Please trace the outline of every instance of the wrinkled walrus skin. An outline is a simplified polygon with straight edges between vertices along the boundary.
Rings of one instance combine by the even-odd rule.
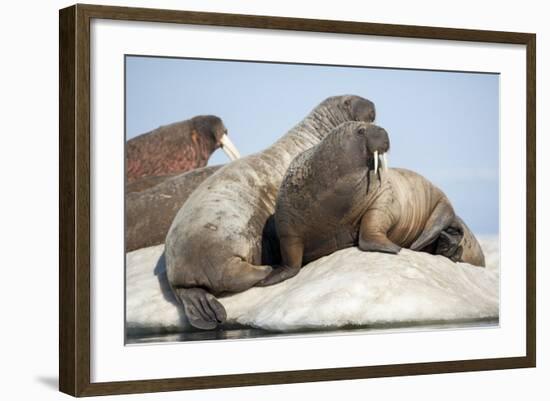
[[[133,192],[129,192],[132,188],[136,189],[136,185],[128,184],[125,200],[126,213],[125,218],[125,251],[129,252],[134,250],[164,243],[171,224],[177,213],[194,190],[206,179],[223,167],[219,166],[208,166],[174,176],[151,177],[133,182],[140,186]]]
[[[223,145],[223,137],[227,135],[227,130],[220,118],[216,116],[207,115],[205,116],[197,116],[187,120],[160,127],[152,131],[133,138],[126,142],[126,167],[127,185],[142,178],[179,174],[206,166],[211,154]]]
[[[335,127],[346,121],[373,121],[375,117],[374,103],[357,96],[338,96],[326,99],[297,125],[270,147],[263,151],[229,163],[201,184],[192,194],[176,216],[166,238],[165,249],[167,276],[176,297],[182,301],[187,317],[193,326],[202,329],[212,329],[227,319],[225,309],[215,296],[244,291],[268,276],[272,269],[268,261],[262,261],[262,235],[269,217],[273,214],[279,186],[292,159],[300,153],[315,145]]]
[[[385,130],[373,124],[347,122],[336,128],[316,146],[301,154],[293,161],[284,178],[276,201],[275,224],[280,242],[282,266],[274,269],[259,285],[271,285],[289,278],[297,274],[302,265],[347,247],[357,246],[364,251],[375,251],[397,254],[402,246],[415,250],[423,250],[438,240],[442,232],[454,224],[456,215],[445,194],[423,177],[411,171],[402,169],[382,169],[375,174],[375,151],[382,155],[389,150],[389,139]],[[480,246],[472,235],[469,239],[469,249],[464,249],[461,260],[480,265],[484,263]]]

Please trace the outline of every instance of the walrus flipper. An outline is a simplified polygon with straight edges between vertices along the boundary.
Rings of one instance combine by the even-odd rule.
[[[361,237],[359,241],[359,249],[366,252],[379,252],[393,254],[398,254],[401,249],[401,247],[397,245],[388,239],[386,235],[381,234],[376,236]]]
[[[463,220],[458,216],[456,216],[455,224],[459,227],[461,233],[463,233],[463,238],[458,249],[460,250],[460,254],[458,256],[459,260],[457,261],[468,263],[476,266],[485,267],[485,257],[482,249],[480,244],[475,236]]]
[[[293,267],[282,265],[275,267],[270,275],[256,284],[256,286],[261,287],[270,286],[279,283],[295,276],[299,271],[301,267]]]
[[[185,312],[190,324],[194,327],[205,330],[210,330],[214,329],[220,324],[224,323],[227,317],[224,306],[209,292],[202,288],[196,287],[192,288],[176,288],[175,292],[184,306]]]
[[[304,250],[304,246],[302,241],[300,238],[291,236],[280,237],[280,246],[282,261],[282,265],[274,268],[268,276],[256,284],[256,286],[268,286],[276,284],[295,276],[301,269]]]
[[[394,243],[387,237],[387,233],[391,228],[393,224],[391,214],[388,214],[379,209],[371,209],[364,214],[361,220],[358,245],[359,249],[363,251],[378,252],[396,254],[401,250],[401,247]]]
[[[205,330],[211,330],[224,323],[227,317],[226,311],[224,307],[211,292],[201,287],[192,287],[188,288],[180,287],[175,287],[174,291],[184,306],[185,312],[190,324],[194,327]],[[219,286],[210,288],[216,294],[241,292],[252,287],[259,281],[269,275],[272,269],[271,266],[256,266],[242,260],[241,258],[235,257],[225,266],[224,273]]]
[[[451,225],[455,218],[455,214],[451,205],[447,199],[443,197],[436,205],[426,223],[422,232],[410,247],[411,250],[419,251],[427,246],[437,240],[441,233]]]
[[[460,261],[464,249],[461,246],[464,236],[464,231],[461,226],[458,224],[456,218],[454,223],[441,232],[435,243],[435,249],[433,253],[437,255],[442,255],[456,262]]]

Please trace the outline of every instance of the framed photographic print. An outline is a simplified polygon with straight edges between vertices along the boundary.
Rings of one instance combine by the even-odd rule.
[[[131,393],[531,367],[536,361],[535,268],[535,34],[86,5],[76,5],[60,11],[60,391],[76,396]]]

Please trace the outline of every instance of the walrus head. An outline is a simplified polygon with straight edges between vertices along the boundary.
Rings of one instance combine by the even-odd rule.
[[[319,113],[330,122],[336,122],[335,126],[345,121],[368,122],[374,122],[376,115],[375,106],[373,102],[360,96],[354,95],[338,95],[326,98],[317,108],[317,112]]]
[[[372,123],[358,122],[346,122],[335,128],[326,140],[334,143],[337,147],[331,146],[333,150],[339,149],[336,153],[339,160],[338,164],[344,165],[348,165],[353,168],[360,166],[364,166],[370,171],[374,171],[375,175],[379,172],[378,166],[381,165],[383,171],[387,169],[387,159],[386,155],[390,148],[390,143],[388,134],[386,130]]]
[[[381,164],[384,171],[388,169],[387,160],[387,153],[390,147],[389,137],[385,129],[382,128],[373,124],[358,129],[358,135],[364,135],[366,141],[367,159],[367,164],[369,169],[373,169],[375,176],[378,172],[378,165]]]
[[[198,116],[194,118],[194,123],[196,130],[204,135],[206,140],[212,144],[214,150],[220,148],[223,150],[232,161],[240,158],[240,154],[235,146],[229,138],[227,132],[228,132],[223,122],[219,117],[211,115],[206,116]]]
[[[331,182],[348,183],[350,188],[356,188],[359,183],[367,183],[366,191],[369,191],[371,181],[378,178],[382,180],[381,171],[386,171],[387,167],[385,154],[390,150],[390,143],[388,133],[382,128],[371,123],[348,121],[337,126],[312,150],[311,163],[325,176],[327,184]],[[382,169],[377,169],[380,164]]]
[[[352,121],[365,122],[374,122],[376,115],[375,106],[373,102],[367,99],[354,95],[346,95],[342,97],[344,105],[348,112],[350,116]]]

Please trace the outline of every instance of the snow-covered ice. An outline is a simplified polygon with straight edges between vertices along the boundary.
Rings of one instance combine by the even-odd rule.
[[[362,252],[356,248],[345,249],[311,263],[304,267],[294,278],[270,287],[253,288],[241,293],[220,299],[227,311],[229,324],[245,325],[268,330],[285,331],[308,329],[333,329],[351,325],[375,327],[398,323],[461,322],[480,319],[497,319],[499,314],[499,245],[497,236],[479,237],[486,256],[487,268],[482,268],[461,263],[457,264],[443,257],[403,249],[398,255]],[[127,253],[126,289],[127,333],[133,335],[186,331],[190,328],[183,311],[174,298],[166,280],[162,245]]]

